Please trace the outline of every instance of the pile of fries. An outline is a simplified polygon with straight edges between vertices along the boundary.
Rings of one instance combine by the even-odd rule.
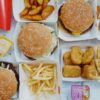
[[[44,20],[47,18],[49,17],[47,16],[50,16],[54,10],[54,6],[50,5],[48,5],[49,1],[50,0],[24,0],[25,6],[25,7],[21,13],[20,12],[20,17],[24,19],[35,21],[39,21]]]
[[[48,94],[55,94],[56,92],[56,87],[57,83],[56,85],[57,79],[57,75],[56,64],[42,64],[42,63],[38,65],[28,64],[22,64],[22,66],[24,70],[27,74],[28,75],[28,79],[27,81],[28,85],[33,93],[38,96],[38,95],[43,94],[43,93],[47,95]]]

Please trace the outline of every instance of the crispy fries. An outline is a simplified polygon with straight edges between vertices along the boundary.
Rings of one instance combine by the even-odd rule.
[[[33,5],[34,1],[35,0],[30,0],[30,4]]]
[[[30,8],[31,7],[30,2],[30,0],[24,0],[25,6],[26,8]]]
[[[41,5],[43,4],[43,0],[37,0],[38,4]]]
[[[27,8],[23,8],[25,9],[20,13],[20,17],[27,15],[29,10]]]
[[[50,0],[43,0],[43,9],[48,5],[49,1]]]
[[[50,16],[54,10],[54,6],[50,5],[48,5],[49,1],[50,0],[24,0],[25,6],[25,8],[21,11],[19,15],[20,15],[20,19],[21,18],[34,21],[38,21],[45,20],[47,18],[49,17],[47,16]]]
[[[28,73],[28,77],[27,81],[28,85],[33,93],[37,95],[41,95],[39,94],[44,93],[54,94],[56,93],[56,89],[57,75],[56,65],[54,64],[42,64],[42,63],[38,65],[32,65],[34,66],[27,64],[22,64],[22,66],[25,72],[27,71]]]
[[[34,9],[29,11],[29,15],[35,15],[39,14],[42,9],[42,7],[40,6]]]
[[[49,16],[50,16],[54,9],[54,7],[50,5],[49,5],[43,9],[42,14],[42,18],[45,19]]]

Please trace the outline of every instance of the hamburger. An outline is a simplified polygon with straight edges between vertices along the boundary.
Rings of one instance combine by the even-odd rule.
[[[94,21],[94,18],[92,8],[90,4],[84,0],[68,0],[68,2],[64,3],[62,6],[60,10],[60,14],[59,18],[62,24],[66,30],[70,31],[70,33],[72,33],[74,35],[79,35],[83,33],[89,29],[92,25]]]
[[[0,67],[1,65],[0,70],[0,100],[11,100],[11,97],[14,96],[18,88],[18,81],[14,72],[13,69],[8,69],[11,68],[10,64],[7,66],[4,65],[9,63],[5,63],[3,62],[1,63],[0,61]]]
[[[49,30],[51,29],[49,28],[43,24],[37,23],[29,23],[24,26],[23,27],[19,33],[18,38],[18,46],[20,50],[23,54],[29,58],[35,59],[43,57],[49,55],[53,52],[57,45],[57,39],[53,31]]]

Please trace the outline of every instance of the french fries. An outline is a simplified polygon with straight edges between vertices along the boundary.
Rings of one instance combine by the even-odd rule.
[[[49,5],[43,9],[42,14],[42,18],[45,19],[49,16],[50,16],[54,9],[54,7],[50,5]]]
[[[25,16],[20,17],[28,20],[32,20],[32,16],[29,15],[25,15]]]
[[[32,9],[36,9],[36,6],[34,5],[33,4]]]
[[[25,6],[26,8],[30,8],[31,7],[30,2],[30,0],[24,0]]]
[[[35,0],[30,0],[30,4],[33,5],[34,1]]]
[[[49,0],[43,0],[43,10],[48,4]]]
[[[26,8],[24,8],[24,9],[20,14],[21,17],[27,15],[29,10]]]
[[[39,13],[42,9],[42,7],[40,6],[36,8],[30,11],[29,10],[29,15],[35,15],[39,14]]]
[[[38,4],[41,5],[43,4],[43,0],[37,0]]]
[[[33,17],[32,15],[32,20],[37,21],[41,21],[42,20],[42,16],[40,15],[34,15]]]
[[[50,16],[54,10],[54,6],[50,5],[48,5],[49,1],[50,0],[24,0],[25,6],[25,8],[21,11],[19,15],[20,15],[20,19],[21,18],[34,21],[38,21],[45,20],[47,18],[49,17],[47,16]]]
[[[22,64],[22,66],[25,72],[28,72],[28,77],[27,81],[28,85],[33,93],[37,95],[41,95],[39,94],[44,93],[54,94],[56,93],[56,89],[57,75],[56,65],[54,64],[42,64],[42,63],[38,65],[32,65],[34,66],[27,64]]]

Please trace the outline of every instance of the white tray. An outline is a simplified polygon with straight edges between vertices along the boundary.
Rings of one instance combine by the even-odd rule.
[[[34,22],[32,21],[20,18],[19,13],[24,9],[25,5],[24,4],[24,0],[16,0],[18,1],[14,0],[13,1],[13,14],[16,21],[21,22]],[[58,18],[58,14],[57,5],[57,0],[50,0],[49,4],[54,6],[55,8],[55,9],[51,15],[45,20],[39,22],[57,22]]]
[[[22,64],[20,64],[19,67],[20,82],[19,95],[19,100],[36,100],[34,94],[32,94],[26,82],[25,83],[25,79],[27,79],[26,73],[24,71],[22,67]],[[61,100],[61,94],[60,96],[59,91],[62,91],[58,89],[60,88],[61,90],[61,79],[60,68],[57,62],[53,60],[39,60],[41,61],[37,61],[33,63],[33,64],[37,64],[41,62],[43,63],[47,63],[56,64],[57,66],[57,80],[58,78],[57,87],[57,93],[54,95],[50,95],[48,99],[45,98],[43,94],[41,97],[42,98],[38,100]],[[32,64],[32,62],[30,63]]]
[[[94,23],[92,27],[89,31],[87,31],[87,32],[79,36],[74,36],[66,32],[66,33],[62,32],[62,30],[58,27],[59,28],[59,38],[65,41],[79,41],[79,40],[88,40],[88,39],[93,39],[96,38],[96,21]],[[94,12],[94,16],[96,20],[96,5],[97,5],[97,3],[96,0],[88,0],[90,4],[92,5],[93,11]],[[65,2],[65,0],[60,0],[58,5],[59,6],[59,9],[63,3]],[[67,1],[67,0],[66,0]]]
[[[15,57],[18,63],[19,62],[26,62],[33,61],[31,60],[26,57],[25,56],[19,49],[18,46],[17,41],[18,35],[20,31],[22,26],[26,24],[27,23],[17,23],[14,34],[14,49]],[[44,23],[49,27],[47,28],[52,27],[50,28],[54,29],[54,31],[56,35],[57,36],[58,36],[57,25],[56,23]],[[49,55],[44,57],[38,58],[41,59],[46,59],[51,58],[52,60],[55,56],[56,57],[57,48],[52,55]]]
[[[63,70],[64,63],[63,62],[63,55],[66,51],[70,51],[72,46],[77,46],[81,47],[82,50],[85,51],[87,47],[91,47],[89,46],[94,47],[95,53],[96,51],[96,46],[94,44],[90,43],[84,43],[86,44],[82,43],[78,43],[80,42],[76,43],[68,45],[68,44],[61,49],[61,54],[60,52],[61,55],[60,64]],[[63,81],[76,82],[89,81],[91,80],[89,80],[83,79],[82,77],[72,78],[67,78],[63,77],[63,73],[62,75],[62,79]]]

